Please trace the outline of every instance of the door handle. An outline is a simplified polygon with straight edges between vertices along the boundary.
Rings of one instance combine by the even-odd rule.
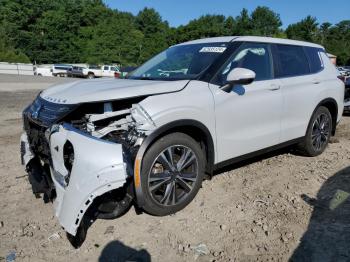
[[[320,84],[320,80],[316,79],[315,79],[311,82],[314,84]]]
[[[276,91],[280,89],[280,85],[278,85],[272,84],[269,89],[271,91]]]

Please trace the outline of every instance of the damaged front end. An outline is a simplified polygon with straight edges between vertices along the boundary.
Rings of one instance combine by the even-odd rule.
[[[71,111],[67,110],[63,113],[52,109],[60,104],[50,103],[39,96],[23,113],[25,133],[21,136],[21,148],[22,162],[26,167],[35,196],[43,195],[46,202],[53,201],[56,215],[61,225],[69,234],[71,238],[79,237],[82,242],[85,237],[87,224],[97,218],[115,218],[126,212],[131,205],[134,197],[133,186],[133,166],[138,149],[147,135],[155,129],[155,124],[139,103],[143,98],[120,101],[85,104],[72,107]],[[70,106],[62,105],[62,107],[70,108]]]

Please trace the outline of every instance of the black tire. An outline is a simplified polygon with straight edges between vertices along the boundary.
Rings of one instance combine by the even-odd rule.
[[[323,106],[319,106],[315,111],[310,120],[305,137],[303,142],[298,145],[299,148],[303,155],[312,157],[320,155],[324,151],[327,146],[332,133],[332,117],[329,110]],[[324,116],[325,125],[320,127],[321,129],[317,131],[317,125],[316,121],[322,121]],[[321,138],[320,143],[319,144],[317,138]]]
[[[94,79],[95,77],[96,76],[92,73],[89,73],[88,75],[88,79]]]
[[[147,213],[158,216],[163,216],[175,213],[186,207],[194,198],[200,189],[204,175],[205,169],[205,157],[203,151],[198,143],[191,137],[183,133],[171,133],[157,140],[149,149],[146,153],[143,159],[143,163],[141,173],[141,183],[145,204],[143,208]],[[166,170],[166,166],[157,160],[163,160],[162,155],[169,159],[169,152],[173,152],[170,162],[174,164],[171,166],[177,170],[170,171]],[[155,176],[159,176],[163,177],[167,176],[168,180],[157,189],[151,190],[163,183]],[[163,172],[153,171],[157,168]],[[151,175],[153,181],[149,180]]]

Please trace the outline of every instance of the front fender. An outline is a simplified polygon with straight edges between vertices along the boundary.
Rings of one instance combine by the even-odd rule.
[[[192,119],[183,119],[174,121],[160,127],[155,130],[147,137],[146,137],[138,151],[135,159],[134,168],[134,182],[136,198],[137,203],[138,207],[143,207],[144,205],[143,191],[141,185],[141,177],[142,160],[147,150],[151,144],[161,136],[166,133],[177,128],[188,127],[193,127],[203,133],[205,137],[205,141],[207,148],[207,172],[211,174],[213,170],[214,166],[215,153],[214,152],[214,145],[213,138],[210,133],[206,126],[200,122]]]

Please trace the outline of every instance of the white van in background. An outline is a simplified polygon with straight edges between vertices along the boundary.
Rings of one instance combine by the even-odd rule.
[[[60,77],[67,77],[67,71],[72,68],[72,65],[62,64],[54,64],[52,67],[51,71],[53,76]]]
[[[53,76],[52,71],[52,67],[50,66],[37,66],[34,70],[34,75],[39,76],[44,76],[51,77]]]

